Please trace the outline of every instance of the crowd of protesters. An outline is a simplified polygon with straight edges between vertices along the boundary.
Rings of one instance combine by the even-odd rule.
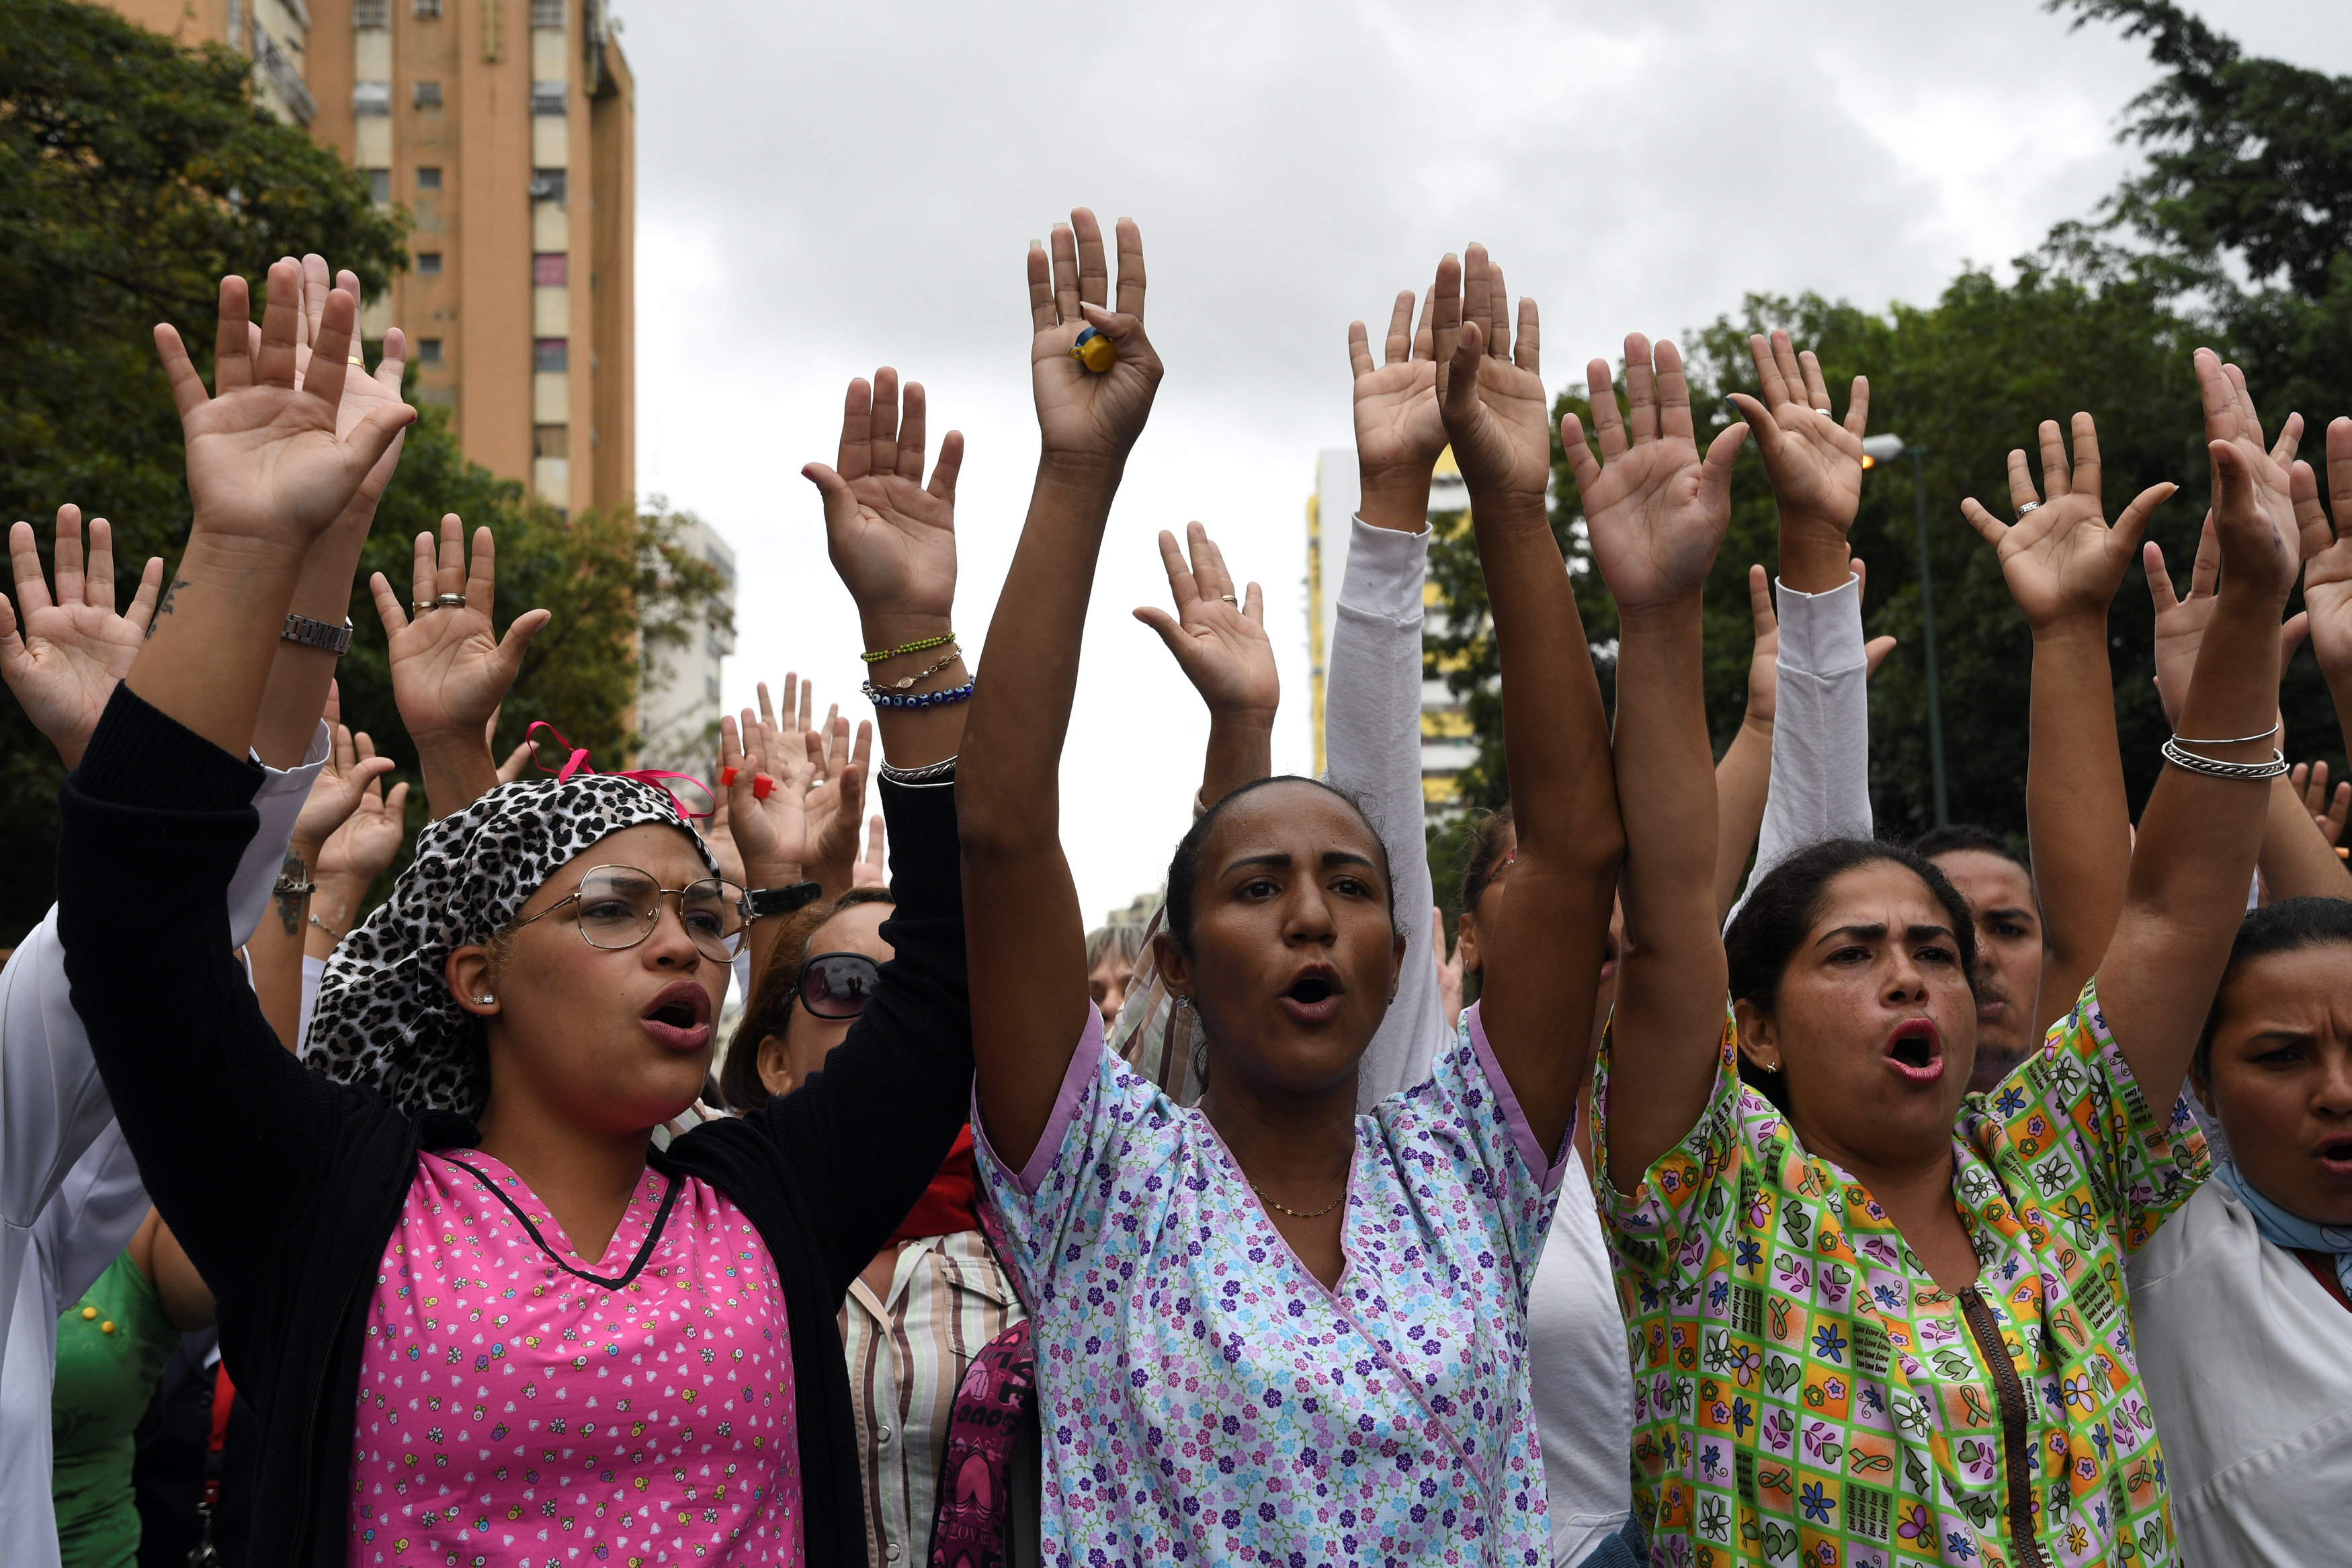
[[[501,761],[490,738],[543,611],[495,625],[495,541],[454,516],[416,542],[410,582],[370,581],[417,779],[341,723],[334,677],[362,547],[409,422],[397,329],[372,373],[357,351],[358,280],[314,256],[275,265],[257,323],[242,278],[224,278],[209,388],[172,328],[155,334],[185,433],[192,531],[120,608],[109,525],[60,503],[48,566],[29,523],[12,528],[0,675],[63,759],[56,904],[0,970],[0,1562],[70,1567],[645,1568],[653,1563],[1447,1564],[2026,1568],[2331,1561],[2352,1504],[2352,878],[2335,847],[2352,794],[2284,762],[2280,666],[2306,640],[2352,722],[2351,417],[2305,462],[2299,413],[2266,425],[2238,368],[2197,351],[2212,503],[2185,595],[2143,532],[2170,483],[2109,512],[2089,414],[2013,451],[2000,504],[1965,503],[2032,632],[2026,845],[1965,825],[1897,843],[1873,828],[1862,580],[1847,542],[1861,495],[1867,381],[1837,397],[1784,332],[1751,340],[1758,391],[1703,451],[1678,351],[1638,335],[1585,370],[1594,415],[1552,425],[1537,309],[1474,245],[1348,340],[1361,486],[1328,655],[1323,778],[1273,772],[1277,670],[1261,601],[1200,524],[1157,537],[1173,606],[1142,612],[1209,711],[1202,781],[1149,924],[1087,931],[1061,837],[1056,783],[1106,525],[1160,385],[1139,229],[1078,210],[1027,256],[1038,477],[977,674],[956,629],[958,432],[932,438],[924,388],[887,368],[849,386],[835,463],[810,465],[832,565],[858,608],[871,726],[817,713],[808,680],[723,723],[710,777],[604,765],[544,727]],[[1451,449],[1491,603],[1512,803],[1474,823],[1453,933],[1437,919],[1421,776],[1422,625],[1433,471]],[[1778,578],[1749,569],[1756,640],[1743,722],[1718,759],[1704,710],[1701,593],[1727,530],[1734,458],[1752,440],[1779,504]],[[2118,753],[2107,611],[2135,559],[2154,591],[2165,768],[2135,824]],[[1618,623],[1610,712],[1547,507],[1557,438]]]

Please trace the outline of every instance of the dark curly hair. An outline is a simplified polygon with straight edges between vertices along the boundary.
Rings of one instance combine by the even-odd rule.
[[[1877,863],[1897,864],[1918,877],[1948,914],[1969,988],[1976,988],[1977,949],[1969,905],[1939,868],[1913,850],[1872,840],[1850,838],[1823,841],[1791,854],[1755,883],[1724,937],[1731,997],[1770,1015],[1776,1009],[1780,984],[1804,937],[1820,915],[1831,884],[1845,873]],[[1752,1068],[1742,1052],[1739,1061],[1741,1079],[1785,1112],[1788,1106],[1780,1076]]]

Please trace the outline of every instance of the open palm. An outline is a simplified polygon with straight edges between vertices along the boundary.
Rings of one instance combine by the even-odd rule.
[[[1239,595],[1220,550],[1199,522],[1187,528],[1192,562],[1189,570],[1172,532],[1160,532],[1159,545],[1177,613],[1149,607],[1137,609],[1136,617],[1156,631],[1212,713],[1260,713],[1272,716],[1279,704],[1279,680],[1276,657],[1263,624],[1264,606],[1259,585],[1252,581]]]
[[[444,515],[438,560],[431,534],[417,535],[412,573],[412,620],[381,572],[371,577],[371,591],[387,635],[395,703],[413,737],[485,736],[488,725],[517,679],[529,643],[551,619],[546,611],[533,610],[513,619],[503,640],[494,632],[495,549],[490,529],[476,529],[469,572],[462,551],[462,520],[455,514]],[[463,605],[437,606],[435,601],[445,594],[463,597]]]
[[[2332,681],[2352,670],[2352,529],[2339,535],[2338,528],[2352,521],[2352,418],[2338,417],[2330,423],[2326,435],[2326,475],[2335,524],[2320,503],[2318,478],[2308,463],[2295,462],[2292,475],[2292,493],[2305,558],[2303,597],[2310,617],[2310,636],[2321,670]]]
[[[1869,393],[1867,378],[1854,377],[1846,420],[1836,421],[1818,360],[1811,350],[1797,353],[1786,330],[1775,330],[1769,337],[1751,335],[1748,347],[1759,378],[1761,399],[1735,392],[1729,397],[1751,427],[1782,515],[1828,524],[1842,536],[1850,530],[1859,506]]]
[[[304,550],[339,517],[415,413],[395,399],[362,415],[347,438],[337,428],[356,322],[357,298],[339,289],[331,293],[322,310],[314,356],[305,361],[298,352],[303,320],[300,267],[289,259],[272,266],[268,304],[258,338],[251,334],[247,287],[242,277],[229,277],[221,283],[215,392],[208,394],[174,329],[160,325],[155,338],[183,423],[188,486],[198,526],[213,534]]]
[[[1069,225],[1055,225],[1050,252],[1033,246],[1026,261],[1033,332],[1032,357],[1033,386],[1045,456],[1121,463],[1147,420],[1164,369],[1143,330],[1147,275],[1138,226],[1121,218],[1115,227],[1118,266],[1116,310],[1110,308],[1111,285],[1100,226],[1089,209],[1074,209]],[[1090,325],[1111,340],[1118,356],[1108,371],[1097,375],[1069,355],[1081,329]]]
[[[2199,349],[2194,355],[2212,468],[2213,517],[2223,571],[2238,581],[2256,585],[2284,600],[2300,569],[2303,543],[2293,497],[2291,470],[2301,433],[2300,415],[2288,414],[2274,447],[2265,447],[2259,417],[2240,369],[2224,363],[2210,350]]]
[[[961,432],[948,432],[928,487],[923,481],[926,436],[926,401],[921,384],[907,382],[902,428],[898,372],[883,366],[870,385],[861,377],[848,390],[835,467],[813,463],[803,469],[823,497],[829,557],[864,613],[946,617],[952,609],[956,575],[953,492],[964,446]]]
[[[1635,333],[1625,340],[1629,418],[1622,424],[1606,363],[1596,359],[1587,367],[1601,455],[1596,460],[1573,413],[1563,421],[1562,438],[1580,492],[1596,563],[1622,612],[1666,603],[1699,591],[1727,527],[1731,465],[1747,428],[1737,424],[1718,435],[1703,458],[1696,446],[1686,378],[1675,345],[1661,340],[1654,354],[1646,338]]]
[[[32,525],[19,520],[9,531],[9,550],[16,591],[16,611],[0,598],[0,674],[42,734],[75,767],[116,685],[127,674],[143,642],[161,584],[162,560],[148,561],[128,614],[117,614],[110,525],[103,517],[90,522],[88,567],[84,567],[80,508],[68,503],[57,511],[55,543],[56,592],[53,600],[44,579]]]
[[[1442,261],[1436,281],[1423,299],[1418,329],[1413,322],[1414,296],[1407,289],[1397,295],[1385,340],[1383,362],[1375,366],[1364,324],[1350,323],[1349,342],[1352,374],[1352,410],[1360,468],[1369,476],[1395,472],[1423,481],[1448,442],[1437,394],[1439,363],[1452,355],[1461,317],[1460,264],[1450,256]]]
[[[2071,472],[2057,423],[2044,420],[2038,429],[2045,499],[2037,497],[2023,450],[2011,450],[2008,461],[2011,498],[2019,520],[2004,526],[1971,497],[1962,502],[1963,516],[1983,538],[1995,546],[2006,582],[2030,625],[2039,630],[2071,615],[2104,617],[2133,559],[2149,514],[2179,487],[2167,482],[2148,487],[2134,499],[2110,528],[2103,514],[2099,451],[2095,423],[2089,413],[2077,412],[2072,421],[2074,449]]]
[[[1520,298],[1517,333],[1512,331],[1508,295],[1499,268],[1493,267],[1483,246],[1472,245],[1464,256],[1462,327],[1448,358],[1440,363],[1438,393],[1444,423],[1460,468],[1474,492],[1541,504],[1550,476],[1550,404],[1540,376],[1538,311],[1532,298]]]

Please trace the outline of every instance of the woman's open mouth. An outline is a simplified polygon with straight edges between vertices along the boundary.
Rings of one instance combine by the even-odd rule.
[[[660,993],[640,1020],[647,1032],[665,1048],[683,1052],[699,1051],[710,1043],[709,995],[698,985],[688,980],[672,983]]]
[[[1930,1085],[1938,1082],[1943,1074],[1944,1060],[1939,1033],[1930,1019],[1919,1018],[1904,1021],[1894,1030],[1885,1045],[1885,1058],[1891,1067],[1909,1084]]]
[[[2352,1180],[2352,1137],[2338,1137],[2321,1143],[2314,1152],[2314,1158],[2325,1174],[2338,1180]]]
[[[1302,971],[1278,998],[1283,1010],[1295,1022],[1307,1025],[1325,1025],[1337,1016],[1344,991],[1336,970],[1326,965],[1312,965]]]

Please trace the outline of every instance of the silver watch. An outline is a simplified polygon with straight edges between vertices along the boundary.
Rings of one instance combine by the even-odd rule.
[[[352,623],[348,617],[341,626],[294,613],[288,612],[281,635],[283,640],[322,650],[339,656],[348,650],[353,636]]]

